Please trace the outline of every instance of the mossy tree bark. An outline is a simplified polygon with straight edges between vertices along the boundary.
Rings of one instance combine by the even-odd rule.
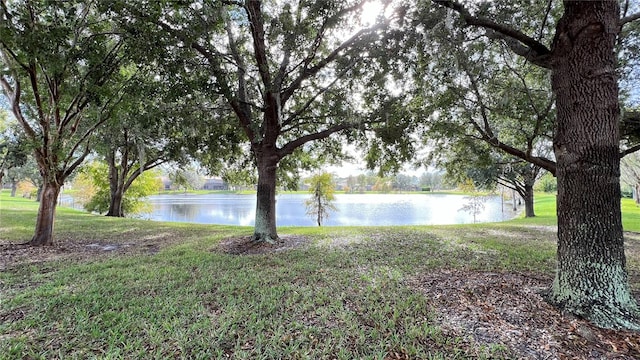
[[[618,31],[619,8],[616,1],[565,1],[565,13],[558,25],[554,43],[554,53],[552,65],[552,85],[557,98],[557,123],[554,149],[557,160],[558,193],[557,202],[558,226],[558,269],[549,298],[552,303],[590,320],[600,326],[610,328],[640,328],[637,318],[637,306],[630,293],[626,271],[620,205],[619,107],[615,47]]]
[[[513,52],[524,57],[532,63],[551,70],[553,91],[556,96],[557,116],[554,141],[554,150],[557,161],[556,172],[558,187],[557,207],[558,223],[558,269],[548,297],[550,302],[567,311],[583,317],[604,328],[623,328],[640,330],[638,307],[630,292],[625,258],[620,205],[620,166],[619,93],[616,69],[617,59],[615,45],[623,25],[640,19],[640,13],[621,18],[618,2],[614,0],[590,1],[564,1],[564,14],[558,22],[551,50],[535,39],[513,28],[484,17],[473,16],[461,3],[449,0],[432,0],[458,12],[468,24],[487,29],[496,38],[501,38]]]

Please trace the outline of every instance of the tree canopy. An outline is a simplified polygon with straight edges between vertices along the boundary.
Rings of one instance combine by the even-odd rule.
[[[319,162],[336,161],[342,157],[341,142],[334,136],[341,134],[352,140],[358,130],[371,129],[376,124],[388,130],[380,130],[393,143],[407,127],[387,120],[396,115],[401,103],[385,86],[367,86],[373,84],[380,85],[387,80],[386,73],[394,59],[387,53],[398,45],[397,29],[403,24],[405,8],[388,3],[374,22],[365,22],[361,15],[366,2],[358,1],[286,2],[266,2],[250,0],[224,2],[204,1],[186,1],[179,4],[169,1],[125,1],[109,2],[108,9],[119,14],[124,27],[137,34],[142,42],[153,44],[158,63],[170,63],[191,73],[202,75],[198,88],[209,93],[210,102],[223,105],[231,116],[224,116],[220,120],[229,121],[247,142],[248,149],[258,173],[258,190],[254,239],[258,241],[276,239],[275,196],[278,168],[281,180],[287,179],[282,173],[294,171],[290,183],[297,183],[297,170],[316,166]]]
[[[0,59],[1,63],[0,84],[12,112],[31,147],[43,179],[42,198],[34,235],[31,241],[33,245],[51,244],[53,240],[53,227],[56,202],[62,184],[84,160],[91,151],[91,141],[95,130],[107,121],[116,104],[122,99],[123,84],[128,80],[127,74],[120,71],[127,53],[134,51],[126,45],[125,37],[114,26],[108,17],[97,11],[95,4],[82,1],[2,1],[0,8]]]

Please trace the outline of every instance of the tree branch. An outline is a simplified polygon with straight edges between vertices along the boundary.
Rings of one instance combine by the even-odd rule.
[[[386,22],[380,23],[372,27],[360,30],[350,38],[342,43],[324,58],[322,59],[315,65],[310,68],[304,67],[296,79],[295,78],[288,87],[282,91],[281,98],[283,105],[293,94],[299,88],[303,81],[316,74],[330,63],[337,59],[337,58],[342,51],[352,46],[365,35],[373,34],[376,31],[388,25],[389,21],[388,19]]]
[[[290,124],[298,117],[306,111],[316,100],[320,96],[326,92],[341,79],[355,66],[355,61],[350,64],[333,79],[331,83],[324,87],[322,87],[301,107],[295,112],[289,116],[283,121],[282,125],[285,126]]]
[[[258,70],[267,93],[274,91],[271,87],[273,86],[271,76],[265,41],[265,34],[262,13],[260,8],[261,6],[261,1],[255,0],[247,0],[245,8],[249,19],[250,29],[253,41],[253,48]]]
[[[550,68],[550,58],[551,52],[546,46],[535,39],[517,30],[494,21],[484,17],[473,16],[463,5],[454,0],[432,0],[432,2],[451,9],[459,13],[468,25],[480,27],[488,30],[487,37],[502,39],[510,47],[513,52],[526,58],[533,63],[546,68]]]
[[[286,144],[278,150],[278,155],[280,159],[286,156],[291,154],[299,147],[311,141],[322,139],[326,138],[334,133],[350,128],[354,127],[355,124],[342,123],[344,124],[339,124],[322,131],[315,133],[306,135],[296,139]]]
[[[620,152],[620,158],[622,158],[626,156],[636,152],[640,150],[640,144],[638,144],[631,147]]]
[[[246,72],[246,64],[241,56],[229,22],[229,18],[225,18],[225,26],[229,42],[229,47],[237,66],[238,88],[238,93],[239,101],[230,101],[234,98],[228,99],[230,104],[236,113],[241,125],[250,141],[253,142],[255,138],[255,134],[251,126],[251,106],[248,101],[247,90],[247,82],[245,78]]]
[[[169,161],[163,158],[157,158],[152,160],[147,161],[143,166],[144,167],[139,167],[128,177],[126,182],[125,182],[123,187],[126,191],[131,185],[135,179],[139,177],[143,172],[154,168]]]
[[[640,19],[640,12],[638,13],[632,14],[624,17],[620,20],[619,25],[621,27],[628,23],[635,21],[639,19]]]
[[[12,112],[18,121],[25,131],[26,135],[33,141],[36,137],[36,133],[26,120],[23,115],[20,106],[20,101],[21,91],[20,82],[15,78],[15,89],[12,89],[10,84],[8,80],[3,75],[0,79],[0,86],[1,84],[5,93],[9,99],[11,104],[11,108]]]

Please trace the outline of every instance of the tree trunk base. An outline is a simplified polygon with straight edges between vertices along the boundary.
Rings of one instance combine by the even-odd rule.
[[[49,237],[46,236],[33,236],[31,240],[23,245],[27,245],[35,247],[48,246],[53,246],[53,242],[50,235]]]
[[[265,242],[273,245],[277,243],[281,239],[277,236],[272,236],[268,234],[263,234],[255,233],[252,237],[251,241],[255,243],[260,243]]]
[[[577,306],[571,306],[567,304],[560,304],[556,302],[548,295],[544,297],[547,302],[563,311],[587,320],[596,326],[604,329],[625,330],[640,331],[640,314],[635,304],[621,304],[615,307],[608,304],[596,304]]]
[[[548,303],[564,311],[585,319],[601,328],[611,329],[640,331],[640,309],[635,300],[631,295],[625,277],[619,274],[616,276],[612,275],[606,293],[598,294],[596,290],[579,290],[585,286],[572,287],[566,284],[558,286],[558,274],[553,285],[543,296]],[[614,274],[623,271],[614,267]],[[625,280],[621,281],[614,281],[621,278]],[[606,286],[600,286],[601,291]]]

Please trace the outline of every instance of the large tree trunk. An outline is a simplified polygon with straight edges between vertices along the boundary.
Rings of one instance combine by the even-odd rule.
[[[557,121],[554,148],[557,160],[558,195],[557,200],[558,228],[558,267],[549,298],[550,302],[573,313],[586,318],[599,326],[607,328],[640,328],[636,319],[637,306],[630,294],[626,271],[620,206],[619,133],[618,124],[619,108],[614,47],[618,30],[619,9],[617,1],[565,1],[565,14],[558,24],[554,42],[552,70],[552,85],[557,98]]]
[[[533,184],[528,183],[530,182],[526,182],[525,181],[523,198],[525,203],[525,216],[526,218],[535,217],[534,204],[534,193]]]
[[[53,245],[53,233],[55,214],[57,203],[59,192],[60,194],[61,185],[54,181],[45,181],[44,183],[36,222],[35,233],[29,244],[33,246],[38,246]]]
[[[12,180],[11,185],[11,193],[10,195],[11,197],[15,197],[17,192],[17,186],[18,182],[16,180]]]
[[[109,173],[110,195],[110,199],[109,208],[107,212],[106,216],[119,217],[124,217],[122,206],[122,202],[124,195],[124,187],[123,180],[124,174],[120,174],[116,165],[115,164],[115,155],[106,158],[109,163]]]
[[[124,213],[122,207],[122,202],[124,194],[122,192],[120,188],[116,188],[114,192],[113,189],[110,194],[110,199],[109,208],[105,216],[118,217],[124,217]]]
[[[274,242],[278,240],[276,225],[276,202],[275,198],[276,188],[276,171],[278,162],[278,158],[275,152],[271,153],[266,153],[262,152],[257,154],[258,175],[257,198],[256,208],[255,227],[253,238],[254,241],[261,241]]]

